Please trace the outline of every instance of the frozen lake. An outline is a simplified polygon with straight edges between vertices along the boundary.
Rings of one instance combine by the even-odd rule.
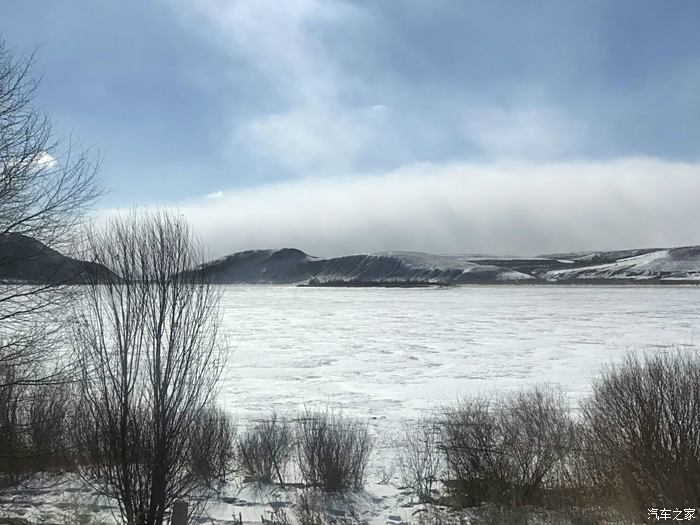
[[[325,288],[302,288],[290,286],[226,286],[222,298],[224,327],[231,350],[221,392],[222,405],[245,421],[275,408],[288,413],[308,403],[324,402],[343,409],[345,413],[371,418],[377,423],[415,417],[422,411],[455,400],[461,394],[514,388],[527,383],[549,382],[562,385],[574,401],[586,393],[602,365],[621,358],[627,350],[648,348],[655,345],[692,344],[700,329],[700,287],[622,286],[475,286],[439,289]]]

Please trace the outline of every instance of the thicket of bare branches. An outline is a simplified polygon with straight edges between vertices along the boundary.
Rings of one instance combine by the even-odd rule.
[[[141,525],[160,525],[175,499],[198,500],[222,480],[223,466],[230,455],[232,431],[213,409],[217,383],[223,364],[221,347],[218,343],[219,292],[198,274],[189,272],[204,261],[202,251],[184,222],[170,213],[162,212],[148,215],[133,213],[127,217],[111,219],[104,228],[91,231],[87,237],[87,252],[92,260],[111,269],[119,277],[105,283],[97,281],[85,286],[76,314],[73,344],[81,372],[81,401],[76,426],[77,433],[86,444],[82,473],[85,479],[116,499],[126,523]],[[218,456],[205,459],[193,452],[204,443],[209,443],[209,452]]]
[[[695,508],[700,500],[700,356],[693,350],[678,349],[673,351],[661,351],[644,355],[629,354],[622,364],[608,368],[594,384],[592,396],[582,406],[585,433],[587,473],[600,498],[614,505],[645,515],[648,507]]]
[[[234,443],[236,436],[236,427],[229,414],[220,409],[211,407],[201,413],[201,415],[193,422],[195,426],[192,431],[193,438],[189,442],[189,466],[193,471],[195,476],[206,490],[213,492],[218,492],[226,482],[230,480],[235,470],[231,465],[235,460],[235,450]]]
[[[404,426],[403,434],[397,444],[399,448],[399,466],[402,484],[414,490],[420,503],[430,503],[434,501],[434,492],[443,472],[444,464],[444,458],[439,446],[441,442],[441,429],[438,421],[430,418],[424,418]]]
[[[325,492],[342,492],[361,489],[364,483],[367,468],[373,444],[366,425],[333,412],[331,410],[307,409],[300,417],[297,432],[298,465],[304,482],[309,486],[319,488]]]
[[[0,418],[12,424],[1,429],[5,462],[0,474],[6,481],[19,473],[6,471],[26,461],[30,411],[44,394],[43,387],[65,381],[65,362],[56,359],[61,333],[57,320],[64,311],[69,296],[67,287],[63,286],[71,278],[57,269],[56,275],[45,275],[43,282],[36,284],[19,284],[2,280],[7,271],[30,266],[36,259],[53,253],[47,246],[66,248],[72,241],[75,227],[83,220],[86,211],[99,194],[95,176],[98,163],[89,152],[81,150],[70,141],[62,141],[56,138],[49,118],[33,105],[38,83],[32,71],[33,57],[17,58],[4,42],[0,40],[0,248],[2,252],[0,256]]]
[[[485,398],[466,398],[455,407],[447,410],[444,417],[442,445],[452,486],[463,504],[478,505],[484,502],[503,504],[539,504],[543,488],[557,485],[558,480],[553,478],[559,471],[559,464],[567,459],[573,447],[573,426],[569,415],[568,404],[562,393],[553,388],[537,386],[496,400]]]
[[[62,384],[51,384],[23,385],[13,384],[0,390],[0,474],[0,489],[15,486],[42,472],[59,472],[72,469],[74,459],[69,430],[70,404],[72,400],[69,387]]]
[[[283,485],[287,468],[292,455],[294,443],[294,435],[291,427],[287,420],[273,411],[271,415],[259,421],[240,438],[238,444],[238,459],[246,477],[250,481],[257,481],[269,483],[276,479]]]

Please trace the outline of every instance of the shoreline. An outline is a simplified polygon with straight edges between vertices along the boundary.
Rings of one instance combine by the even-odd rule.
[[[683,286],[700,286],[700,280],[686,280],[676,279],[672,280],[656,279],[586,279],[553,281],[534,279],[530,280],[487,281],[466,283],[444,283],[424,281],[388,281],[384,282],[378,281],[336,281],[297,283],[296,287],[323,288],[449,288],[479,286],[605,286],[650,286],[666,286],[670,287]],[[262,284],[260,283],[228,283],[232,284]]]

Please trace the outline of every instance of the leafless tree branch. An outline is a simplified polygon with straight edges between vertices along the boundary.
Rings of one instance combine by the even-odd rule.
[[[213,409],[215,389],[223,364],[223,355],[218,340],[219,312],[219,291],[203,278],[189,271],[204,261],[200,245],[194,241],[187,225],[169,212],[150,215],[133,214],[111,220],[104,229],[89,232],[87,250],[92,260],[111,269],[118,277],[105,283],[98,280],[84,287],[84,296],[79,303],[73,341],[81,373],[81,412],[76,428],[81,436],[89,436],[83,472],[85,479],[116,499],[126,523],[143,525],[161,524],[174,499],[196,499],[207,493],[224,475],[223,467],[232,449],[232,435],[223,416]],[[221,446],[212,448],[214,475],[202,473],[202,456],[191,452],[206,442],[212,443],[213,435]]]

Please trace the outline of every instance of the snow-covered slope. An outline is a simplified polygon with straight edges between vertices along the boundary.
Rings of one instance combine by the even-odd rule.
[[[203,273],[222,284],[299,284],[347,286],[404,286],[517,283],[538,284],[558,283],[562,284],[651,283],[700,283],[700,245],[675,248],[661,248],[552,254],[526,258],[494,256],[480,254],[458,255],[439,255],[420,252],[395,251],[324,258],[315,257],[293,248],[242,251],[209,262],[192,271]],[[80,283],[89,275],[107,276],[111,274],[106,268],[67,257],[33,239],[19,235],[0,236],[0,282],[63,282]]]
[[[547,280],[560,281],[602,279],[646,280],[667,281],[700,281],[700,247],[683,247],[685,248],[660,249],[624,257],[610,262],[540,272],[539,277]],[[591,256],[587,256],[571,262],[572,266],[585,260],[590,262]]]
[[[282,284],[293,283],[375,285],[380,284],[454,284],[477,283],[533,279],[531,275],[493,265],[473,262],[465,256],[443,256],[419,253],[398,252],[352,255],[325,259],[313,257],[294,249],[277,250],[258,250],[237,253],[217,260],[204,266],[199,270],[209,274],[219,283],[261,283]]]
[[[419,252],[388,252],[353,255],[330,258],[317,258],[295,249],[245,251],[205,264],[200,270],[213,276],[219,283],[267,283],[274,284],[307,283],[315,285],[365,286],[388,285],[437,285],[505,283],[539,283],[658,282],[671,283],[700,281],[700,246],[668,249],[649,249],[550,255],[531,258],[495,257],[480,255],[437,255]]]

